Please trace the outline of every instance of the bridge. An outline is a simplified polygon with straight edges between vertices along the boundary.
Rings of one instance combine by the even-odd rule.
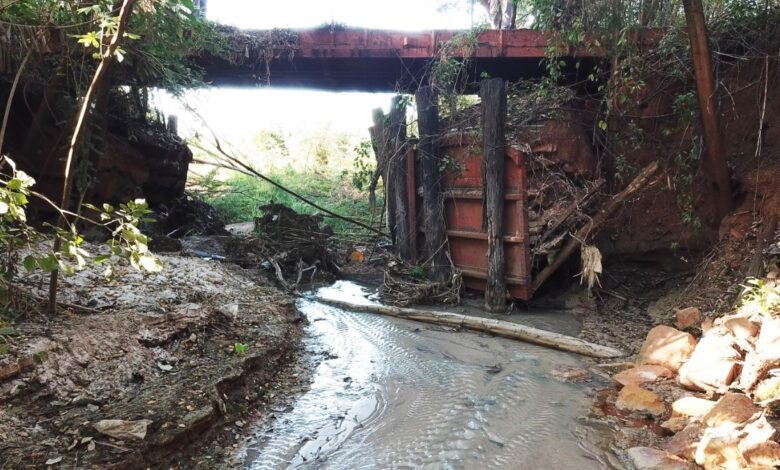
[[[404,32],[380,30],[327,28],[291,31],[287,30],[253,31],[224,28],[224,33],[230,47],[226,54],[196,58],[195,62],[205,70],[207,81],[219,86],[261,86],[302,87],[341,91],[365,91],[376,92],[413,91],[424,81],[434,59],[446,48],[448,58],[469,59],[461,78],[466,83],[472,83],[485,76],[498,77],[511,81],[542,76],[545,70],[544,60],[551,35],[544,32],[526,29],[512,30],[485,30],[469,40],[459,41],[467,32],[445,31]],[[571,78],[583,78],[602,52],[597,47],[559,50],[565,62],[563,73]]]

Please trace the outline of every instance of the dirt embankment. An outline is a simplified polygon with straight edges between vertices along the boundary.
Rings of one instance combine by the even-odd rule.
[[[272,395],[269,385],[288,364],[300,346],[303,318],[296,310],[290,297],[276,289],[265,276],[232,265],[190,256],[182,255],[160,255],[166,267],[160,274],[145,275],[120,266],[117,280],[106,280],[96,267],[63,279],[60,298],[64,305],[77,304],[87,308],[63,308],[55,317],[36,313],[35,304],[20,310],[3,337],[10,349],[0,360],[0,468],[44,468],[48,464],[71,468],[143,468],[165,462],[167,467],[191,468],[206,458],[197,445],[208,439],[216,461],[233,448],[250,409],[257,418],[256,405]],[[27,291],[42,297],[45,285],[39,275],[29,275],[19,282]]]
[[[683,220],[684,210],[675,199],[675,168],[667,164],[663,181],[632,201],[595,243],[609,253],[599,295],[591,301],[580,301],[580,306],[593,308],[585,317],[583,336],[637,353],[628,363],[610,365],[616,385],[602,393],[593,411],[616,426],[613,448],[636,468],[776,468],[780,463],[778,396],[777,304],[769,301],[777,292],[780,273],[780,231],[775,230],[780,211],[780,125],[780,97],[772,93],[780,79],[778,61],[771,59],[746,61],[726,69],[721,77],[721,116],[733,180],[735,210],[716,227],[695,228]],[[649,144],[630,154],[637,165],[679,151],[679,145],[663,143],[663,122],[653,116],[673,113],[670,96],[661,93],[635,112],[645,117],[638,121],[647,129],[654,129],[654,148]],[[742,296],[747,278],[763,279],[746,297]],[[707,204],[698,193],[693,206]]]

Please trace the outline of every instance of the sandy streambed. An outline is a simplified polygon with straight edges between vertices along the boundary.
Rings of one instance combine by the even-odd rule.
[[[315,468],[608,468],[607,460],[596,444],[600,432],[584,424],[580,417],[586,415],[592,398],[591,391],[599,383],[593,376],[574,382],[556,378],[556,371],[576,370],[585,366],[573,355],[505,339],[368,314],[347,312],[303,298],[297,306],[309,318],[307,350],[319,360],[310,389],[290,402],[270,423],[261,424],[241,451],[242,467],[254,469],[310,467]],[[555,316],[524,317],[536,326],[571,333],[578,327],[574,318]],[[341,281],[317,294],[353,301],[361,299],[366,293],[356,284]]]

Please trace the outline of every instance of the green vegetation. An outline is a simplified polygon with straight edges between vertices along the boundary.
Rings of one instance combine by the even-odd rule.
[[[315,214],[317,210],[299,199],[257,178],[245,175],[231,176],[224,181],[208,178],[202,182],[209,189],[203,193],[204,200],[214,206],[227,223],[248,222],[260,215],[259,206],[271,202],[283,204],[300,213]],[[372,218],[367,194],[354,186],[349,173],[331,174],[310,171],[302,172],[289,168],[284,170],[277,170],[266,175],[283,186],[339,214],[370,223]],[[336,233],[344,234],[356,232],[354,226],[341,220],[333,218],[326,218],[325,222],[333,227]],[[377,226],[381,207],[374,210],[373,225]],[[381,199],[377,204],[381,206]]]
[[[44,235],[38,230],[28,225],[26,211],[35,181],[23,172],[15,170],[15,165],[5,157],[5,162],[10,168],[11,178],[0,180],[0,249],[7,256],[0,258],[0,303],[6,305],[11,301],[9,284],[19,267],[18,254],[20,250],[44,239]],[[137,227],[150,212],[145,201],[140,199],[121,205],[118,209],[105,203],[102,208],[87,206],[98,214],[100,221],[94,224],[105,228],[111,235],[108,243],[109,251],[90,260],[95,264],[103,264],[115,257],[126,259],[136,269],[149,272],[156,272],[162,269],[162,263],[148,251],[148,239]],[[75,224],[69,224],[64,228],[49,226],[62,243],[59,249],[37,249],[23,258],[20,265],[27,271],[41,270],[49,273],[57,271],[70,275],[86,267],[91,255],[81,247],[85,239],[77,232]],[[103,274],[110,277],[113,273],[112,266],[109,262]]]
[[[123,65],[117,73],[131,76],[128,84],[155,82],[170,91],[179,92],[185,87],[203,85],[201,71],[190,63],[187,58],[203,50],[215,52],[227,47],[212,25],[202,20],[196,13],[193,0],[167,0],[153,1],[143,0],[136,3],[125,40],[115,56]],[[69,85],[83,90],[89,83],[89,78],[97,63],[85,59],[76,46],[81,45],[88,56],[92,56],[95,50],[105,48],[105,41],[117,27],[117,14],[112,0],[100,0],[93,2],[67,2],[56,0],[27,0],[14,2],[0,2],[0,16],[7,39],[0,44],[10,50],[8,56],[18,58],[31,48],[43,53],[50,52],[49,47],[55,41],[66,42],[63,52],[45,59],[54,62],[50,67],[69,70],[74,79]],[[30,31],[38,42],[31,41]]]
[[[373,150],[369,141],[358,136],[323,129],[313,132],[302,132],[294,135],[261,129],[245,146],[235,151],[245,155],[242,160],[278,184],[340,215],[355,219],[374,227],[380,227],[383,201],[379,200],[373,210],[370,205],[368,189],[376,164]],[[217,166],[218,162],[201,145],[196,145],[198,162],[211,163],[199,165],[194,172],[204,176],[192,175],[190,183],[191,191],[215,207],[227,223],[249,222],[260,215],[259,207],[269,203],[283,204],[300,213],[315,214],[318,210],[295,196],[259,178],[226,170]],[[362,230],[342,220],[322,214],[337,234],[347,237],[364,235]]]
[[[143,198],[115,207],[104,203],[100,208],[79,202],[75,208],[71,207],[71,192],[74,182],[82,196],[89,181],[90,157],[98,154],[101,135],[86,131],[94,114],[106,119],[97,109],[96,96],[109,97],[111,82],[129,84],[130,94],[141,96],[139,83],[155,82],[176,93],[183,87],[202,83],[199,72],[188,66],[188,57],[199,50],[220,48],[212,27],[195,14],[193,0],[123,1],[100,0],[88,3],[51,0],[22,1],[0,2],[0,56],[4,57],[2,73],[15,73],[13,91],[20,80],[44,89],[46,97],[40,105],[52,113],[56,110],[67,131],[60,136],[63,142],[70,141],[63,176],[62,201],[56,225],[48,224],[44,227],[55,239],[52,249],[33,243],[44,239],[43,231],[27,224],[26,209],[30,197],[37,197],[51,205],[51,201],[31,189],[35,181],[16,168],[15,164],[3,155],[0,161],[0,246],[7,255],[0,265],[0,298],[6,305],[13,300],[10,283],[17,268],[17,252],[24,247],[30,252],[20,264],[29,271],[39,269],[50,273],[49,310],[55,311],[58,273],[71,274],[86,267],[90,254],[82,247],[83,239],[75,227],[82,207],[90,208],[99,219],[94,224],[103,227],[111,234],[108,253],[95,258],[94,263],[101,264],[113,257],[125,258],[134,268],[151,272],[159,271],[162,267],[158,259],[148,252],[148,238],[137,227],[151,211]],[[146,121],[148,104],[139,100],[140,118]],[[105,79],[114,60],[124,66],[115,70],[110,80]],[[0,133],[0,151],[3,151],[3,137],[9,115],[5,115]],[[10,113],[14,92],[9,95],[6,113]],[[107,264],[106,275],[112,275],[111,264]]]

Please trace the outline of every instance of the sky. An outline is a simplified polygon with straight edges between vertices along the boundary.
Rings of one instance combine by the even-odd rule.
[[[260,129],[304,132],[326,127],[337,131],[367,135],[367,129],[371,124],[371,111],[379,106],[388,110],[392,94],[383,93],[339,93],[310,90],[281,89],[258,87],[254,88],[227,88],[192,91],[185,94],[184,100],[189,107],[195,108],[213,130],[226,139],[240,140]],[[402,30],[446,29],[469,29],[473,22],[468,0],[457,0],[464,6],[441,9],[446,0],[292,0],[285,2],[261,0],[208,0],[207,17],[211,20],[244,28],[264,29],[275,28],[301,28],[318,26],[333,22],[350,26]],[[159,94],[158,102],[166,114],[176,114],[179,118],[181,133],[185,138],[199,130],[199,125],[182,104],[166,94]],[[483,13],[477,4],[474,14],[476,24],[481,22]]]
[[[476,5],[473,22],[468,0],[460,0],[462,7],[441,8],[446,0],[292,0],[285,2],[262,0],[208,0],[207,17],[211,20],[244,28],[301,28],[318,26],[333,23],[360,27],[405,30],[441,29],[469,29],[475,23],[482,21],[480,6]]]

